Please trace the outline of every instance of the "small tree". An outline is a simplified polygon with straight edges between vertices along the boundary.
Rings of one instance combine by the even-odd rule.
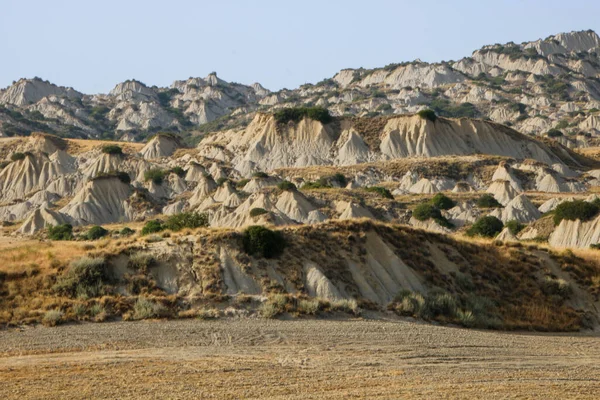
[[[509,220],[505,225],[513,235],[516,235],[526,226],[516,220]]]
[[[488,194],[483,194],[477,201],[477,206],[481,208],[498,208],[503,206],[492,196],[493,195]]]
[[[20,152],[16,152],[11,155],[11,159],[13,162],[25,159],[26,155],[24,153]]]
[[[50,226],[48,229],[48,237],[49,239],[58,241],[63,240],[73,240],[74,236],[73,235],[73,229],[72,225],[68,224],[62,224],[55,226]]]
[[[266,214],[269,212],[263,208],[252,208],[249,212],[250,217],[254,218],[255,217]]]
[[[600,209],[597,203],[592,203],[581,200],[577,200],[569,202],[564,202],[559,204],[554,211],[554,222],[557,226],[563,219],[570,220],[576,220],[587,221],[592,219],[599,213]]]
[[[193,212],[185,212],[173,215],[168,218],[163,225],[163,229],[168,229],[174,231],[178,231],[182,229],[187,228],[193,229],[201,227],[206,227],[209,225],[208,218],[207,214],[203,213]]]
[[[147,235],[152,233],[156,233],[164,230],[165,228],[160,220],[150,220],[152,221],[147,221],[143,228],[142,227],[141,234],[143,235]]]
[[[102,147],[102,152],[106,154],[115,155],[122,155],[123,153],[122,149],[121,147],[117,145],[112,144],[110,145],[106,145]]]
[[[99,239],[108,235],[109,231],[105,229],[100,226],[96,225],[96,226],[91,227],[86,234],[86,238],[89,240],[95,240]]]
[[[394,199],[393,195],[392,194],[388,189],[382,187],[376,186],[372,186],[374,187],[368,187],[364,189],[367,190],[365,191],[379,194],[382,197],[388,199]]]
[[[277,185],[280,190],[287,191],[292,191],[296,190],[296,185],[290,181],[284,180]]]
[[[476,221],[466,233],[470,236],[494,237],[503,230],[503,223],[497,218],[493,216],[485,216]]]
[[[164,182],[165,173],[162,169],[154,168],[153,169],[147,170],[144,174],[145,181],[153,181],[155,184],[160,185]]]
[[[243,246],[246,253],[253,255],[260,255],[266,258],[271,258],[279,256],[283,251],[285,247],[285,240],[283,236],[280,232],[274,231],[262,226],[249,226],[243,233]]]
[[[456,204],[454,201],[445,195],[441,193],[437,193],[432,199],[430,203],[439,209],[442,210],[446,210],[454,207]]]
[[[428,120],[432,122],[434,122],[438,119],[437,118],[436,112],[430,109],[425,109],[418,112],[417,115],[423,119]]]

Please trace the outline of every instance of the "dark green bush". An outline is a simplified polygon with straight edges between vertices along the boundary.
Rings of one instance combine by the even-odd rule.
[[[236,183],[236,187],[239,188],[243,188],[249,181],[249,179],[241,179]]]
[[[124,227],[124,229],[123,227],[119,233],[122,236],[130,236],[134,234],[135,232],[136,231],[128,227]]]
[[[441,193],[437,193],[432,199],[430,203],[439,209],[442,210],[446,210],[454,207],[456,204],[454,201],[445,195]]]
[[[483,194],[477,201],[477,206],[481,208],[498,208],[503,206],[490,194]]]
[[[109,234],[109,231],[101,227],[102,226],[95,226],[91,227],[88,231],[85,236],[87,240],[96,240],[101,238]]]
[[[179,177],[183,177],[185,174],[185,172],[183,168],[179,166],[178,166],[171,168],[170,172],[175,174],[179,176]]]
[[[516,220],[509,220],[505,225],[513,235],[516,235],[526,226]]]
[[[150,234],[152,233],[156,233],[164,230],[165,228],[160,220],[150,220],[152,221],[147,221],[143,228],[142,227],[141,234],[144,235]]]
[[[376,186],[372,186],[374,187],[368,187],[364,189],[367,190],[365,191],[379,194],[382,197],[388,199],[394,199],[393,195],[391,193],[388,189],[382,187]]]
[[[595,217],[600,212],[600,207],[595,203],[591,203],[581,200],[577,200],[569,202],[564,202],[559,204],[554,211],[554,222],[557,226],[563,219],[570,220],[575,220],[588,221]]]
[[[503,223],[497,218],[493,216],[485,216],[476,221],[468,230],[467,233],[470,236],[493,237],[502,231],[503,227]]]
[[[322,107],[298,107],[294,108],[286,108],[278,110],[274,113],[275,120],[279,123],[298,122],[306,117],[320,122],[324,124],[330,123],[333,119],[328,110]]]
[[[560,130],[556,129],[550,129],[546,134],[547,136],[552,138],[559,137],[563,136],[563,134]]]
[[[88,257],[84,257],[72,262],[69,268],[63,276],[59,277],[53,288],[54,292],[72,297],[95,297],[104,294],[104,285],[110,280],[106,270],[105,260],[101,257],[92,258]]]
[[[252,217],[256,217],[268,213],[268,211],[263,208],[253,208],[249,211],[249,215]]]
[[[220,177],[222,178],[218,178],[216,181],[217,186],[219,186],[219,187],[223,185],[223,184],[229,180],[228,178]]]
[[[255,172],[253,175],[253,177],[261,179],[265,179],[270,177],[269,176],[267,173],[260,171],[259,172]]]
[[[182,229],[187,228],[193,229],[201,227],[206,227],[209,225],[208,221],[208,217],[206,213],[190,212],[184,212],[182,213],[176,214],[169,217],[168,218],[163,225],[163,229],[168,229],[174,231],[178,231]]]
[[[333,175],[331,179],[339,184],[340,187],[345,187],[348,183],[347,178],[341,173],[337,173]]]
[[[443,217],[439,209],[433,205],[428,203],[422,203],[417,206],[413,211],[412,216],[418,220],[423,221],[430,219],[438,219]]]
[[[165,175],[165,173],[162,169],[154,168],[153,169],[147,170],[144,174],[145,181],[153,181],[154,183],[159,185],[163,183]]]
[[[431,219],[437,222],[440,226],[448,228],[452,228],[453,226],[441,213],[439,209],[433,205],[429,203],[422,203],[416,207],[413,211],[412,216],[416,219],[420,221],[425,221]]]
[[[430,109],[425,109],[418,112],[417,115],[423,119],[428,120],[432,122],[434,122],[438,119],[437,118],[436,112]]]
[[[285,180],[281,182],[276,186],[281,190],[286,191],[292,191],[296,190],[296,185],[289,181]]]
[[[17,161],[25,159],[26,155],[24,153],[20,152],[16,152],[11,155],[11,160],[13,161]]]
[[[253,255],[258,255],[267,258],[271,258],[279,256],[283,251],[285,247],[285,240],[281,232],[271,230],[262,226],[249,226],[243,233],[243,246],[246,253]]]
[[[74,238],[73,233],[73,229],[72,225],[68,224],[62,224],[55,226],[50,226],[48,229],[48,239],[59,241],[60,240],[73,240]]]
[[[112,144],[110,145],[106,145],[102,147],[102,152],[106,154],[117,155],[122,155],[123,153],[122,149],[121,147],[117,145]]]

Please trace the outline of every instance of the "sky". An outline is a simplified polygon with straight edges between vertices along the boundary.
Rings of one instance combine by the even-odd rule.
[[[134,78],[149,85],[168,86],[175,80],[205,76],[214,71],[224,80],[248,84],[259,82],[268,89],[295,88],[305,83],[315,83],[345,68],[372,68],[419,58],[429,62],[461,59],[486,44],[531,41],[561,32],[590,29],[600,32],[600,0],[502,0],[498,1],[436,0],[423,1],[385,0],[215,0],[211,1],[197,0],[105,0],[97,1],[75,0],[0,0],[0,89],[21,78],[38,76],[59,85],[72,87],[84,93],[107,93],[119,82]]]

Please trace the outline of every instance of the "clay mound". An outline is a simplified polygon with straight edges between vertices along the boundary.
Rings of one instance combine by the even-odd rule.
[[[236,193],[236,192],[231,183],[231,182],[228,181],[224,183],[219,187],[218,187],[213,196],[214,200],[218,202],[223,202],[228,199],[231,195]]]
[[[574,197],[569,197],[565,198],[553,198],[548,200],[541,205],[538,209],[541,213],[547,213],[554,210],[560,203],[568,201],[575,201]]]
[[[551,246],[558,247],[568,247],[589,248],[591,244],[596,244],[600,243],[600,216],[590,221],[584,222],[577,220],[562,220],[561,222],[550,236],[548,242]]]
[[[578,192],[585,191],[585,186],[578,182],[565,181],[564,179],[551,173],[539,174],[536,180],[536,190],[543,192],[555,193],[566,192]]]
[[[514,242],[518,241],[518,239],[508,228],[504,228],[494,239],[506,242]]]
[[[362,163],[369,161],[373,157],[370,152],[368,147],[360,135],[354,129],[343,131],[337,142],[339,148],[336,161],[335,163],[339,165],[350,165]]]
[[[67,142],[63,139],[57,136],[47,134],[39,132],[33,132],[23,147],[23,151],[41,152],[46,153],[50,155],[60,150],[66,150],[67,146]]]
[[[88,177],[95,177],[102,174],[108,174],[112,172],[120,171],[124,171],[125,169],[123,166],[124,157],[122,155],[112,154],[105,154],[103,153],[89,163],[87,167],[82,170],[83,174]]]
[[[267,178],[263,178],[253,177],[241,190],[248,193],[254,193],[259,192],[263,188],[271,186],[275,186],[280,181],[276,178],[271,177]]]
[[[503,205],[507,205],[510,201],[518,195],[512,186],[509,181],[494,181],[489,187],[486,192],[493,195],[498,202]]]
[[[50,210],[44,206],[42,206],[34,211],[23,223],[17,231],[18,234],[31,235],[40,230],[53,226],[64,224],[69,222],[68,217],[58,212]]]
[[[242,199],[238,193],[231,193],[223,202],[224,207],[233,208],[237,207],[242,204],[243,200]]]
[[[144,159],[156,159],[164,157],[168,157],[175,153],[176,150],[180,147],[180,143],[178,139],[174,135],[166,134],[157,134],[147,143],[141,151],[141,155],[142,155]]]
[[[340,212],[338,219],[344,220],[346,219],[363,218],[367,218],[374,219],[374,217],[370,211],[360,205],[353,202],[337,202],[336,209],[339,214]]]
[[[324,221],[327,217],[314,207],[306,197],[297,190],[288,190],[290,191],[285,191],[279,196],[275,207],[282,213],[292,220],[301,223],[315,223]]]
[[[189,182],[197,182],[201,181],[208,172],[206,170],[203,166],[195,162],[190,162],[187,169],[186,173],[185,180]]]
[[[200,204],[204,198],[205,198],[214,191],[218,187],[212,177],[203,175],[201,179],[199,180],[195,189],[189,201],[190,206],[194,207]]]
[[[512,200],[502,209],[497,209],[489,214],[497,217],[505,223],[512,220],[515,220],[522,223],[529,223],[540,218],[541,214],[539,210],[535,206],[523,193]]]
[[[480,213],[471,205],[465,202],[458,204],[454,207],[443,212],[443,214],[451,223],[457,227],[461,227],[467,224],[471,224],[475,222],[479,217]]]
[[[95,224],[99,225],[118,222],[131,221],[134,216],[134,212],[127,201],[132,193],[131,187],[115,177],[105,177],[89,181],[84,187],[60,212],[69,217],[74,225],[78,225]]]
[[[496,180],[506,181],[510,182],[511,185],[515,191],[519,192],[523,191],[522,184],[520,180],[513,175],[511,167],[505,162],[502,162],[498,167],[494,173],[492,177],[492,181],[498,181]]]
[[[431,194],[436,193],[439,191],[435,185],[430,180],[426,178],[422,178],[412,186],[410,187],[409,191],[410,193],[421,194]]]
[[[58,163],[53,162],[47,155],[39,153],[27,153],[24,159],[12,162],[0,172],[0,201],[7,202],[12,200],[25,198],[32,192],[45,189],[47,184],[63,175],[70,173],[72,171]]]
[[[468,182],[461,181],[456,183],[456,184],[452,190],[453,193],[464,193],[473,192],[475,191]]]
[[[443,233],[447,234],[452,232],[450,229],[443,227],[433,219],[429,219],[425,221],[420,221],[413,217],[412,216],[408,223],[414,227],[425,230],[438,233]]]
[[[167,215],[172,215],[180,213],[184,211],[186,205],[185,201],[180,200],[172,203],[164,207],[162,211],[162,214]]]

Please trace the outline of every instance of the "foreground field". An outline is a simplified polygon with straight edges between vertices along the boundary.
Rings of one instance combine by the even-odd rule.
[[[596,398],[600,387],[600,335],[539,335],[475,331],[396,321],[336,321],[312,320],[276,321],[253,319],[214,321],[189,320],[152,322],[148,321],[73,325],[56,328],[31,327],[0,332],[0,399],[131,398],[220,398],[318,399],[375,398]]]

